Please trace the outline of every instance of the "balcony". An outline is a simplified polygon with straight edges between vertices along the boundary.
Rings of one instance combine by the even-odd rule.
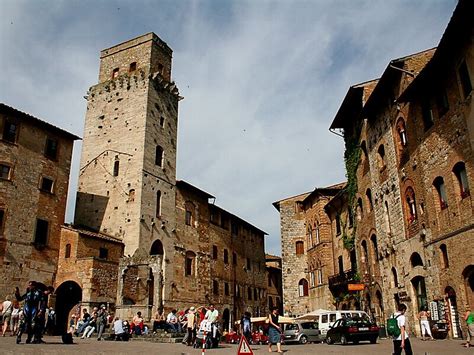
[[[351,283],[355,283],[359,282],[359,278],[356,270],[351,269],[342,273],[334,275],[329,277],[328,281],[330,290],[333,291],[338,289],[343,290],[341,289],[347,290],[347,284]]]

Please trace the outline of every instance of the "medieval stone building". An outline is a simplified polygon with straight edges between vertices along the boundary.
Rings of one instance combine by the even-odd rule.
[[[375,86],[367,87],[367,83],[351,87],[330,129],[341,129],[345,138],[347,164],[348,183],[357,188],[349,192],[350,208],[356,212],[357,231],[354,236],[360,271],[366,288],[362,294],[362,307],[369,309],[378,320],[382,321],[394,311],[400,302],[407,304],[411,313],[411,328],[419,332],[418,311],[426,306],[431,310],[435,321],[448,324],[451,337],[462,337],[460,317],[473,297],[473,269],[474,255],[471,248],[465,248],[473,237],[472,230],[473,210],[469,187],[473,184],[472,173],[472,87],[474,68],[472,49],[473,27],[468,14],[473,11],[471,2],[460,1],[437,48],[391,61]],[[364,100],[364,87],[369,95]]]
[[[419,335],[418,311],[427,307],[440,327],[447,326],[451,337],[458,338],[467,332],[460,318],[468,306],[473,307],[474,291],[474,248],[469,247],[473,239],[473,204],[470,189],[474,182],[473,172],[474,122],[472,100],[474,72],[472,2],[460,0],[438,47],[390,61],[381,78],[352,86],[347,93],[329,129],[344,137],[347,185],[326,204],[324,210],[332,226],[333,235],[328,235],[333,246],[332,251],[327,250],[322,253],[333,260],[332,275],[325,275],[334,304],[327,304],[327,296],[314,294],[317,304],[340,308],[361,308],[382,324],[401,302],[409,307],[411,328]],[[297,298],[295,286],[312,267],[309,248],[295,249],[296,242],[304,243],[305,217],[307,194],[277,202],[281,215],[283,271],[285,311],[295,309],[297,314],[317,308],[310,298]],[[359,291],[351,291],[349,285],[358,285]]]
[[[214,204],[215,197],[184,181],[176,181],[176,159],[179,93],[175,83],[171,81],[172,49],[153,32],[101,51],[99,82],[89,89],[74,224],[62,228],[61,256],[59,261],[57,303],[67,301],[66,313],[79,300],[85,308],[107,302],[121,317],[130,317],[139,310],[149,320],[158,308],[179,309],[212,303],[221,311],[225,329],[246,310],[258,315],[266,311],[266,277],[264,243],[265,232]]]
[[[12,295],[16,286],[24,288],[29,280],[35,280],[47,286],[52,285],[55,279],[60,239],[60,227],[64,222],[73,144],[78,137],[35,117],[0,103],[0,300],[8,295]]]

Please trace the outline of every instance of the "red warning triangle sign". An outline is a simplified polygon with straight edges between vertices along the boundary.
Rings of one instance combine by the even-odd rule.
[[[241,336],[241,340],[240,340],[238,349],[237,354],[237,355],[244,354],[254,354],[245,336]]]

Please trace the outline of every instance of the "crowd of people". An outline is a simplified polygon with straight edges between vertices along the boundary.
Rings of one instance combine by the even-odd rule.
[[[2,336],[5,337],[9,330],[11,336],[17,336],[16,343],[20,344],[23,333],[27,334],[26,343],[35,343],[37,344],[45,342],[42,339],[44,334],[54,321],[54,312],[47,307],[48,303],[48,297],[55,290],[51,286],[40,289],[35,281],[29,281],[25,294],[21,294],[18,286],[15,290],[13,300],[10,296],[6,296],[5,300],[0,305],[0,311],[2,315]]]

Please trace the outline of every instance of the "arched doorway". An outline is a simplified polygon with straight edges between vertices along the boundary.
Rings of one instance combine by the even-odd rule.
[[[56,315],[56,334],[63,334],[67,329],[68,316],[72,308],[82,300],[82,289],[76,282],[72,281],[63,282],[57,289],[55,293],[56,297],[56,303],[55,307]]]
[[[230,312],[228,308],[224,309],[222,318],[223,320],[223,330],[225,331],[229,331],[230,317]]]
[[[462,334],[457,306],[456,292],[451,286],[446,287],[445,292],[447,303],[448,310],[449,314],[449,319],[451,326],[452,334],[453,338],[462,338]]]
[[[421,311],[423,308],[427,307],[427,297],[426,290],[425,281],[424,277],[420,276],[414,277],[411,282],[413,286],[417,301],[417,305],[418,307],[417,312]]]
[[[474,265],[469,265],[464,269],[462,275],[464,280],[466,299],[469,306],[470,304],[471,309],[474,309]]]
[[[163,255],[164,253],[163,245],[161,241],[160,240],[156,240],[152,245],[150,251],[150,255]]]

